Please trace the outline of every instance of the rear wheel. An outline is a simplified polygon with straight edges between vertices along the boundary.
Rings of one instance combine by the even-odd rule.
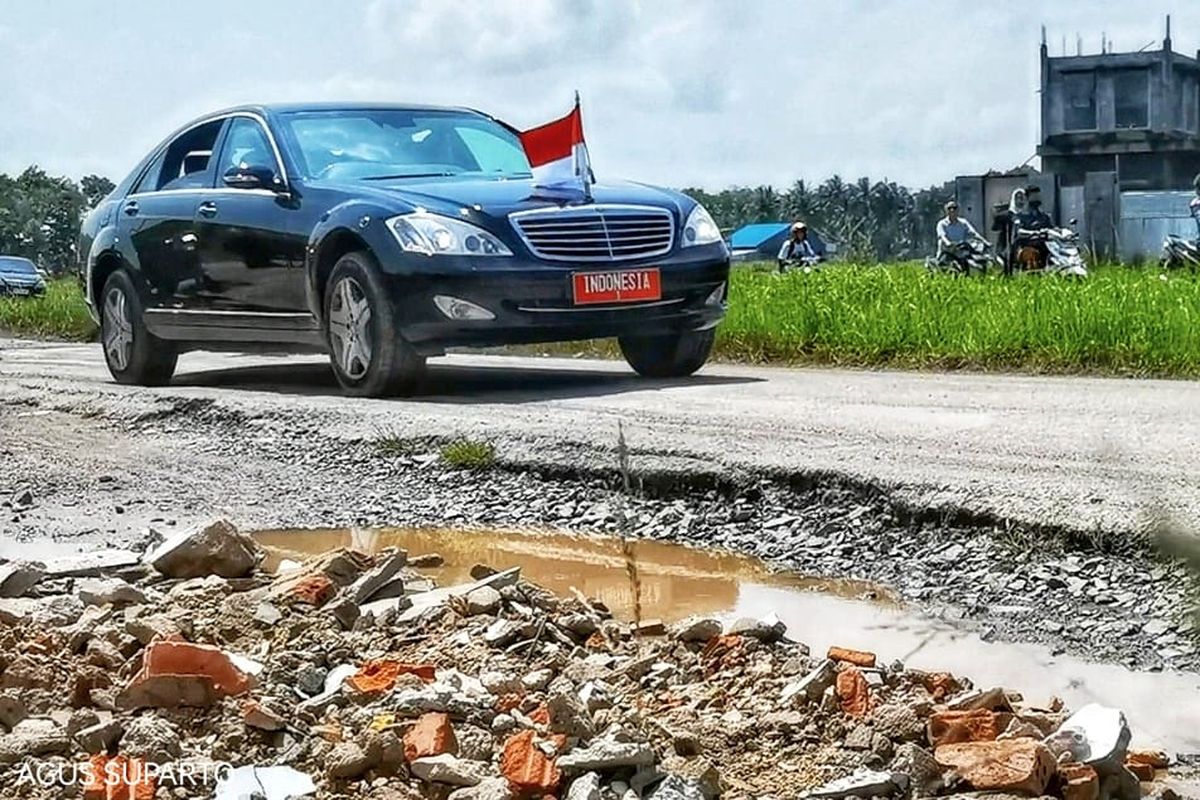
[[[663,378],[688,376],[694,373],[707,361],[715,339],[715,328],[703,331],[692,331],[656,336],[620,336],[618,342],[623,355],[629,365],[639,374],[645,377]]]
[[[164,385],[171,379],[176,366],[178,353],[174,345],[152,335],[145,327],[141,300],[127,271],[117,269],[106,281],[99,300],[102,345],[107,365],[112,376],[118,383],[140,385]]]
[[[371,397],[381,397],[412,393],[424,371],[425,360],[399,335],[395,311],[386,291],[373,258],[366,252],[352,252],[339,259],[332,271],[325,295],[324,315],[327,341],[334,373],[339,383],[348,394]]]

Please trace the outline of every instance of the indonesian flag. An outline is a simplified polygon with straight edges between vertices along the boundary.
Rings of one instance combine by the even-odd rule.
[[[535,186],[554,189],[573,189],[588,193],[591,182],[591,169],[583,133],[581,111],[577,93],[573,110],[567,115],[559,119],[520,133],[520,140],[531,166]]]

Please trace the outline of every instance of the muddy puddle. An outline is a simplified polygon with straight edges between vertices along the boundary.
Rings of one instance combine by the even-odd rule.
[[[728,618],[776,613],[788,626],[788,635],[821,653],[833,644],[875,651],[884,663],[898,659],[915,668],[946,670],[969,677],[978,685],[1003,685],[1037,701],[1056,694],[1075,709],[1093,701],[1123,708],[1133,729],[1137,745],[1185,753],[1200,753],[1200,675],[1189,673],[1148,673],[1056,655],[1040,645],[987,642],[974,633],[905,608],[887,588],[859,581],[821,579],[774,571],[753,558],[659,542],[641,541],[630,543],[637,563],[642,617],[671,621],[698,614]],[[446,565],[425,571],[443,585],[470,581],[469,569],[478,562],[499,568],[520,565],[523,576],[565,596],[574,588],[605,603],[616,616],[628,619],[633,615],[634,591],[618,539],[573,536],[560,533],[423,529],[263,531],[254,536],[269,552],[266,568],[274,570],[282,559],[298,560],[339,547],[351,547],[369,553],[400,546],[412,554],[439,553]]]

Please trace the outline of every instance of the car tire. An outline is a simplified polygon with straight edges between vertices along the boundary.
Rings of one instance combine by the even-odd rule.
[[[104,285],[98,304],[101,327],[100,338],[107,366],[114,380],[121,384],[160,386],[169,382],[176,368],[178,352],[174,345],[151,334],[145,326],[141,299],[129,274],[124,270],[118,269],[109,276]]]
[[[410,394],[415,390],[424,372],[425,358],[399,335],[395,310],[381,279],[375,260],[369,253],[359,251],[345,254],[335,264],[326,287],[323,313],[325,337],[334,374],[346,394],[367,397],[385,397]]]
[[[655,378],[669,378],[689,376],[702,367],[710,355],[715,339],[715,328],[702,331],[692,331],[656,336],[620,336],[618,342],[622,353],[628,364],[641,376]]]

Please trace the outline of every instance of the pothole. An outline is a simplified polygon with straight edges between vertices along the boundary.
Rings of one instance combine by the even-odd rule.
[[[444,586],[468,582],[472,566],[483,563],[496,568],[519,566],[524,577],[562,596],[575,590],[604,603],[617,618],[632,619],[636,593],[643,619],[677,620],[700,614],[726,619],[776,614],[787,626],[787,635],[821,652],[833,645],[862,648],[917,669],[944,670],[972,676],[977,685],[1005,686],[1035,700],[1058,696],[1073,708],[1096,702],[1123,708],[1138,743],[1182,753],[1200,753],[1200,676],[1188,673],[1144,672],[1057,655],[1040,645],[986,641],[963,623],[930,617],[903,605],[888,588],[863,581],[819,578],[778,571],[751,557],[657,541],[637,540],[628,543],[638,580],[632,582],[622,541],[614,537],[570,535],[558,532],[431,527],[425,528],[267,530],[253,536],[269,553],[265,568],[275,571],[284,559],[296,561],[343,547],[374,554],[390,547],[402,547],[412,555],[438,553],[444,564],[424,571]]]

